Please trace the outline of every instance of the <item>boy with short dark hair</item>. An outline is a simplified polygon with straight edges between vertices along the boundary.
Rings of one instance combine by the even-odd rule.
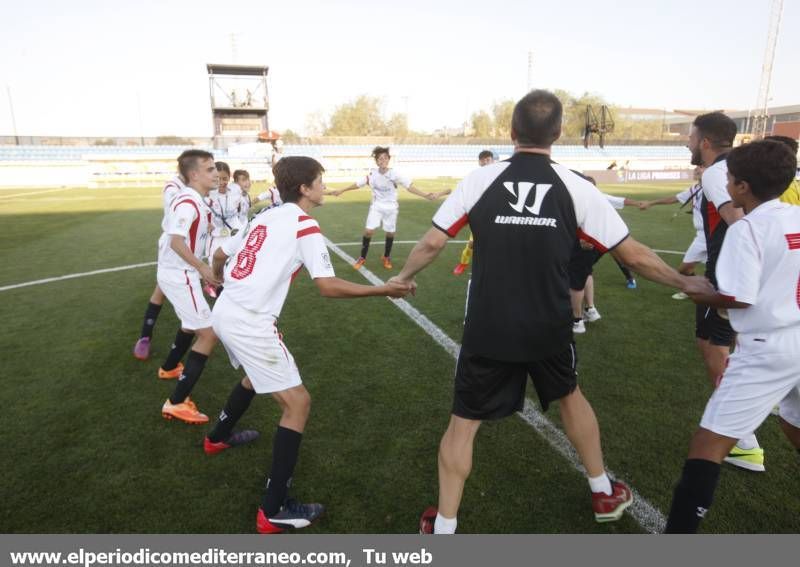
[[[777,201],[794,176],[797,165],[796,157],[786,146],[774,141],[759,141],[733,149],[727,156],[727,189],[734,207],[743,209],[745,217],[729,227],[720,252],[716,269],[717,289],[692,297],[699,304],[727,310],[731,326],[737,334],[736,348],[717,388],[707,404],[699,428],[692,439],[682,475],[676,487],[666,529],[666,533],[694,533],[711,505],[719,476],[720,464],[739,439],[754,432],[778,403],[781,428],[793,445],[800,451],[800,269],[800,209]]]

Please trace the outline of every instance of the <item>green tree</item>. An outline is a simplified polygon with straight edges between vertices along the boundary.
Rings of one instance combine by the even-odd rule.
[[[493,104],[492,113],[494,121],[494,132],[496,137],[507,138],[510,134],[513,110],[515,105],[515,101],[508,99]]]
[[[403,113],[394,113],[385,124],[385,129],[384,131],[385,135],[396,137],[406,137],[409,133],[409,131],[407,115]]]
[[[494,129],[494,124],[490,114],[482,110],[472,114],[470,121],[474,137],[485,138],[492,137]]]
[[[329,125],[324,135],[351,135],[366,136],[385,135],[386,126],[381,116],[379,98],[362,95],[353,101],[337,106],[330,118]]]
[[[296,144],[300,142],[301,138],[299,134],[290,129],[287,129],[282,133],[281,138],[285,143],[292,144]]]

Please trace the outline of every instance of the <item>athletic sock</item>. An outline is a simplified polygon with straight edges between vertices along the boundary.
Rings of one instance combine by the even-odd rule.
[[[164,370],[172,370],[176,368],[178,364],[186,353],[191,345],[194,334],[185,332],[181,329],[179,329],[166,359],[161,368]]]
[[[615,259],[615,261],[625,277],[628,281],[635,279],[634,276],[628,268],[619,262]]]
[[[216,443],[227,440],[230,436],[235,425],[248,408],[252,400],[255,395],[255,391],[245,388],[239,381],[231,392],[227,401],[219,416],[218,420],[208,437],[211,442]]]
[[[389,237],[387,236],[385,240],[385,249],[384,256],[388,258],[389,257],[390,257],[394,239],[394,237]]]
[[[457,525],[457,518],[447,518],[438,513],[435,520],[433,534],[455,534]]]
[[[473,253],[473,249],[468,245],[466,245],[461,254],[460,263],[466,265],[470,264]]]
[[[754,449],[759,447],[759,444],[755,435],[751,434],[741,438],[736,442],[736,447],[745,451]]]
[[[179,378],[174,391],[170,398],[171,404],[179,404],[184,402],[191,392],[202,372],[209,356],[195,351],[191,351],[188,356],[183,372]]]
[[[285,502],[295,466],[297,461],[302,434],[290,429],[278,425],[273,443],[272,464],[261,506],[267,518],[274,516]]]
[[[151,338],[154,327],[162,306],[151,302],[149,303],[145,313],[143,325],[140,337],[145,338]]]
[[[672,503],[666,526],[665,533],[696,533],[699,525],[712,503],[720,472],[720,464],[701,459],[689,459],[685,463],[681,477],[675,489]]]
[[[371,240],[371,237],[363,236],[362,238],[362,242],[361,257],[366,259]]]
[[[594,493],[598,493],[601,492],[611,496],[612,492],[611,482],[606,472],[604,470],[603,474],[596,477],[587,477],[590,486],[590,490]]]

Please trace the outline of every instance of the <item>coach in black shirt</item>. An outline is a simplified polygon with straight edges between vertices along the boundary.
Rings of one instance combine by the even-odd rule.
[[[682,277],[649,249],[629,236],[627,227],[602,194],[591,183],[550,159],[551,146],[561,134],[562,105],[552,93],[535,89],[514,106],[511,135],[516,151],[510,159],[473,170],[457,187],[433,217],[433,226],[415,247],[397,279],[406,283],[435,259],[446,244],[467,223],[474,234],[474,262],[462,347],[457,364],[451,420],[441,442],[439,453],[440,494],[438,510],[432,506],[423,515],[420,528],[424,533],[454,533],[464,483],[471,470],[473,440],[482,420],[502,418],[522,409],[527,380],[530,376],[544,411],[552,401],[558,400],[564,426],[587,471],[596,521],[615,521],[632,502],[631,492],[623,483],[609,480],[604,468],[598,424],[594,412],[576,384],[577,355],[572,337],[572,322],[567,267],[577,237],[592,243],[601,252],[610,251],[618,260],[648,279],[689,292],[709,289],[706,280]]]

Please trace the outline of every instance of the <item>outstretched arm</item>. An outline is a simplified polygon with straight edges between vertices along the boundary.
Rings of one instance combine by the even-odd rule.
[[[343,193],[354,190],[359,188],[359,184],[353,183],[352,184],[342,189],[334,190],[330,193],[331,195],[335,196],[339,196]]]
[[[217,279],[209,266],[196,257],[187,244],[183,236],[174,234],[170,236],[170,247],[186,262],[196,269],[204,280],[213,285],[219,285],[221,282]]]
[[[670,196],[659,199],[647,201],[643,201],[638,205],[641,210],[645,210],[652,206],[657,205],[666,205],[673,204],[678,202],[677,196]]]
[[[668,265],[651,249],[632,238],[628,237],[610,252],[621,263],[645,278],[664,285],[679,289],[690,295],[695,295],[712,291],[714,287],[704,278],[691,278],[682,275]]]
[[[421,271],[435,260],[446,245],[448,240],[447,234],[437,228],[434,227],[429,230],[415,246],[400,273],[390,281],[395,280],[403,282],[412,282],[415,275]]]
[[[374,286],[357,284],[335,277],[321,277],[313,279],[323,297],[334,298],[351,298],[375,296],[385,296],[397,298],[403,297],[413,290],[411,283],[390,282],[381,286]]]

